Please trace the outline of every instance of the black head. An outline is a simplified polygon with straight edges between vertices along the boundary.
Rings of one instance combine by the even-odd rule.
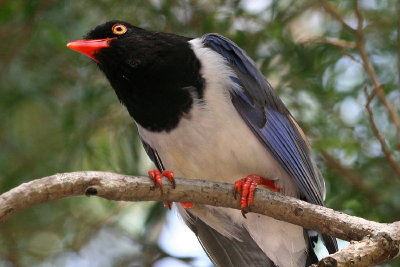
[[[142,29],[134,26],[126,22],[118,20],[113,20],[97,26],[92,30],[86,34],[85,39],[93,39],[116,38],[125,38],[133,33],[135,30],[140,31],[145,31]]]
[[[108,71],[107,69],[111,68],[111,71],[118,69],[123,70],[125,74],[130,74],[134,70],[138,70],[144,72],[150,68],[152,74],[166,66],[171,67],[169,64],[173,62],[179,63],[179,60],[184,60],[188,53],[192,53],[188,43],[191,38],[188,38],[172,34],[148,31],[134,26],[126,22],[114,20],[98,26],[91,31],[86,35],[85,39],[90,40],[107,40],[108,46],[96,51],[95,56],[96,60],[103,71]]]
[[[95,60],[110,82],[120,100],[127,108],[130,114],[141,126],[154,131],[170,130],[177,126],[181,117],[190,110],[193,100],[193,91],[200,99],[202,95],[203,81],[200,75],[200,64],[188,42],[191,38],[165,33],[149,31],[136,27],[123,21],[113,20],[97,26],[86,35],[85,39],[69,43],[69,47],[87,55]]]

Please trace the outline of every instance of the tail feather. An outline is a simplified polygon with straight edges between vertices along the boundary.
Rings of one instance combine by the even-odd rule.
[[[244,227],[239,236],[240,241],[226,237],[222,235],[202,221],[201,219],[193,215],[187,210],[188,218],[184,218],[185,222],[197,236],[201,244],[211,260],[215,265],[223,267],[241,267],[246,266],[269,267],[277,267],[265,254],[258,246],[251,237]]]

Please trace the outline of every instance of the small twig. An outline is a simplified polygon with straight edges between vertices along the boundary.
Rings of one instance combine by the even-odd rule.
[[[386,108],[390,118],[396,128],[397,132],[398,139],[400,140],[400,120],[393,105],[388,101],[386,95],[382,89],[382,86],[379,81],[375,70],[372,64],[368,54],[366,50],[365,43],[365,39],[363,29],[363,17],[362,13],[360,9],[358,0],[356,0],[356,14],[358,23],[357,28],[355,34],[357,41],[357,48],[363,61],[365,70],[368,74],[373,85],[374,89],[367,97],[367,103],[371,103],[370,102],[376,94],[382,103]]]
[[[382,103],[385,107],[389,115],[390,119],[393,123],[395,125],[398,138],[400,141],[400,120],[393,105],[388,101],[386,95],[382,89],[382,86],[379,81],[375,70],[373,66],[366,50],[365,43],[365,39],[363,30],[364,20],[362,12],[360,8],[358,0],[355,0],[355,11],[357,18],[357,27],[355,30],[346,23],[341,15],[337,12],[335,8],[331,6],[327,1],[321,0],[320,3],[324,10],[337,20],[346,29],[355,35],[357,41],[356,43],[356,47],[359,52],[363,62],[363,65],[373,85],[373,90],[367,97],[367,101],[369,102],[377,95]],[[400,74],[400,66],[399,68],[399,76]]]
[[[302,43],[306,44],[311,43],[320,43],[332,45],[343,49],[352,49],[356,48],[356,43],[336,38],[328,37],[316,37],[308,39],[302,41]]]
[[[342,26],[351,32],[355,33],[355,29],[354,29],[349,25],[345,22],[343,18],[332,5],[327,2],[323,0],[321,0],[320,3],[327,13],[331,14],[336,20],[342,24]]]
[[[335,46],[340,49],[341,54],[348,57],[352,60],[359,64],[363,64],[362,63],[361,61],[357,59],[346,50],[350,49],[354,49],[358,46],[357,45],[356,43],[336,38],[328,37],[313,37],[315,38],[311,38],[303,40],[300,42],[306,45],[308,44],[319,43],[331,45]]]
[[[400,167],[397,163],[388,147],[377,126],[374,119],[374,115],[371,109],[370,104],[371,99],[369,99],[369,96],[367,88],[365,86],[364,90],[367,101],[365,106],[368,113],[368,118],[373,132],[375,136],[379,142],[381,146],[381,149],[390,165],[393,169],[395,171],[396,175],[400,177]]]
[[[328,168],[339,173],[341,177],[345,178],[342,180],[354,188],[363,195],[365,195],[370,203],[375,205],[379,203],[379,198],[376,192],[369,185],[364,182],[365,180],[356,173],[347,167],[342,165],[339,160],[338,160],[330,154],[325,151],[320,151],[325,161]]]
[[[359,0],[355,0],[355,11],[357,18],[357,27],[356,34],[359,33],[363,33],[363,22],[364,20],[363,15],[360,8],[359,4]]]
[[[350,59],[359,64],[362,65],[363,63],[358,59],[354,56],[346,51],[347,50],[341,49],[340,51],[342,55],[349,57]]]

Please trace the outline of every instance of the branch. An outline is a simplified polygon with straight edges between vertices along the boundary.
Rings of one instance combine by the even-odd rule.
[[[359,192],[367,197],[369,202],[375,205],[379,203],[379,198],[376,191],[364,181],[363,177],[359,176],[359,174],[353,171],[349,168],[341,164],[342,163],[329,153],[325,151],[320,151],[321,154],[325,161],[328,168],[340,174],[340,177],[344,177],[343,181],[349,185],[354,188]]]
[[[314,37],[300,41],[305,44],[312,43],[319,43],[332,45],[342,49],[352,49],[356,48],[356,43],[347,41],[342,39],[329,37],[323,37],[317,36],[319,37]]]
[[[354,30],[349,24],[347,24],[343,18],[333,6],[329,3],[323,0],[321,0],[320,3],[324,10],[332,16],[340,23],[341,23],[344,28],[353,33],[355,32],[355,28]]]
[[[370,106],[370,101],[367,100],[367,102],[365,106],[368,114],[368,118],[373,132],[375,136],[379,142],[381,146],[381,150],[382,150],[384,154],[386,159],[396,174],[396,175],[400,177],[400,167],[397,163],[392,154],[386,143],[379,130],[376,124],[374,119],[374,115]],[[364,89],[365,96],[368,98],[368,92],[366,86]]]
[[[14,213],[34,205],[66,197],[81,195],[96,195],[105,199],[123,201],[162,201],[187,202],[240,209],[239,201],[233,198],[233,185],[229,184],[191,179],[176,178],[176,186],[175,190],[166,180],[163,189],[163,194],[158,188],[154,188],[153,183],[148,177],[131,176],[107,172],[88,171],[57,174],[28,182],[0,195],[0,221],[4,221]],[[332,210],[328,208],[314,205],[303,201],[266,190],[256,189],[254,202],[251,206],[251,211],[311,229],[349,241],[353,240],[360,241],[369,236],[376,238],[384,237],[387,242],[377,238],[380,252],[384,256],[386,261],[394,258],[399,250],[400,244],[400,228],[398,223],[386,224],[374,222]],[[367,265],[352,265],[355,266],[371,266],[378,263],[374,261]],[[384,242],[385,246],[380,246],[380,242]],[[332,255],[341,255],[342,251]]]
[[[372,64],[368,54],[366,50],[364,33],[363,28],[363,18],[362,13],[358,4],[358,0],[356,2],[356,13],[358,21],[357,31],[356,31],[355,35],[357,39],[357,48],[364,64],[364,67],[373,85],[374,89],[372,93],[367,97],[367,101],[371,102],[372,98],[377,94],[379,98],[385,107],[388,113],[391,120],[395,126],[397,131],[397,135],[400,140],[400,120],[393,105],[388,101],[386,95],[382,89],[382,86],[379,81],[375,70]]]
[[[358,0],[355,1],[356,5],[357,29],[354,29],[347,24],[344,20],[342,16],[338,13],[332,5],[327,2],[322,0],[320,2],[325,11],[334,17],[342,26],[355,35],[357,40],[356,45],[361,57],[364,64],[364,67],[372,83],[374,88],[373,92],[369,95],[368,100],[369,101],[377,94],[387,110],[389,115],[397,130],[397,134],[400,139],[400,120],[393,106],[387,99],[385,94],[382,89],[382,87],[378,80],[376,72],[371,62],[365,47],[365,39],[363,29],[363,18],[361,10],[359,6]]]
[[[317,264],[312,265],[309,267],[321,267],[344,266],[348,267],[365,266],[374,266],[385,262],[396,257],[399,252],[399,240],[394,240],[384,233],[379,233],[375,236],[371,237],[367,237],[361,241],[357,242],[353,242],[347,247],[338,252],[328,256],[323,259]],[[392,229],[398,232],[400,231],[400,224],[399,222],[391,224],[398,229]]]

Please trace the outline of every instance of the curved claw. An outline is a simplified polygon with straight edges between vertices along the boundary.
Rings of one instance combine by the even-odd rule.
[[[153,170],[148,172],[148,176],[153,180],[154,180],[154,188],[156,187],[160,187],[161,192],[163,195],[162,177],[166,177],[172,184],[173,189],[175,189],[176,185],[175,182],[174,175],[173,171],[166,170],[162,172],[161,172],[157,169]]]
[[[241,208],[241,212],[244,218],[246,218],[246,213],[250,211],[249,208],[250,205],[253,201],[255,188],[260,184],[264,185],[270,189],[275,192],[279,192],[279,187],[275,186],[274,181],[267,179],[255,174],[251,174],[246,177],[235,182],[234,187],[234,198],[236,199],[237,192],[241,192],[240,203]]]
[[[163,192],[162,177],[166,177],[170,182],[172,185],[173,189],[175,189],[176,185],[173,171],[167,170],[161,172],[157,169],[148,172],[148,176],[154,181],[154,186],[151,188],[153,189],[157,187],[160,187],[161,194],[163,194]],[[164,202],[163,203],[165,208],[167,208],[171,210],[172,204],[172,202],[166,201]],[[186,203],[182,205],[183,207],[188,208],[192,207],[194,205],[191,203]]]
[[[161,172],[157,169],[151,171],[149,171],[148,174],[151,179],[154,180],[154,187],[152,188],[159,187],[162,195],[163,193],[162,177],[166,177],[171,183],[174,190],[176,187],[176,185],[173,171],[167,170]],[[186,208],[190,208],[194,206],[194,203],[185,202],[181,202],[182,207]],[[162,203],[164,203],[164,207],[170,209],[171,209],[172,203],[173,202],[166,201]]]
[[[241,208],[241,212],[243,217],[246,219],[247,219],[246,214],[247,213],[249,212],[245,209],[247,208]]]
[[[174,175],[173,171],[166,170],[162,172],[161,175],[162,176],[166,177],[171,183],[174,190],[176,188],[175,179],[174,180]]]

